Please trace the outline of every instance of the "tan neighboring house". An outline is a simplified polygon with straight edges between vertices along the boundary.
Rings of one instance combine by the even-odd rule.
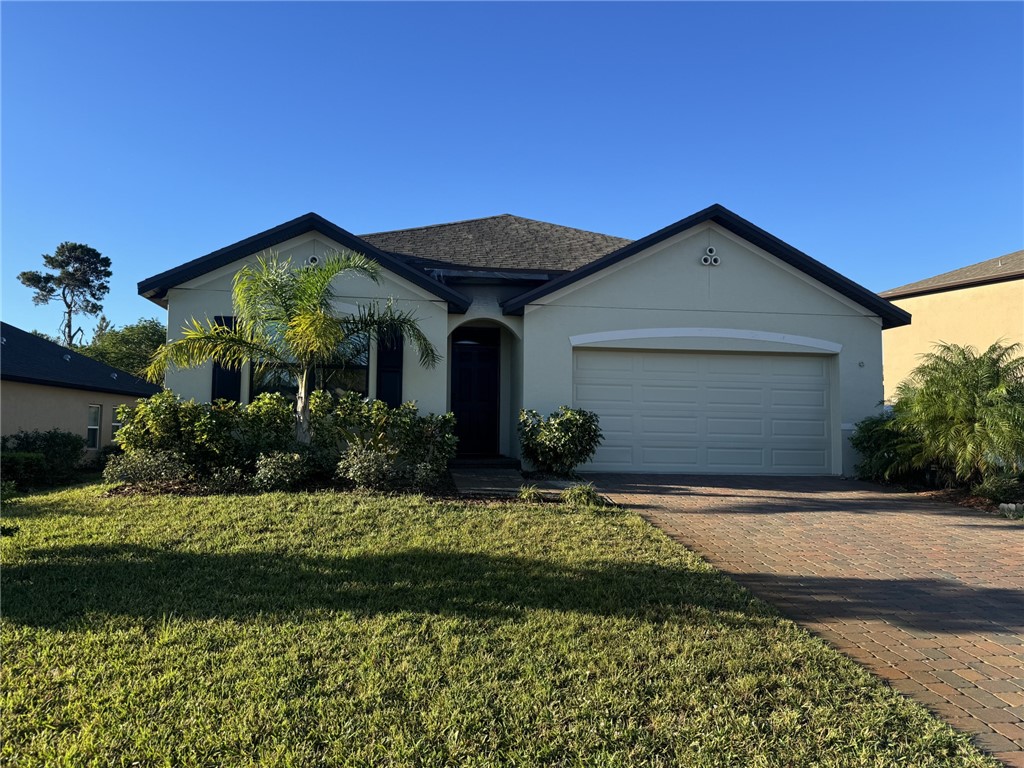
[[[110,443],[117,423],[116,415],[117,407],[157,393],[161,389],[134,376],[5,323],[0,323],[0,430],[5,436],[20,431],[58,429],[82,435],[86,441],[87,451],[97,451]]]
[[[914,323],[887,329],[883,336],[884,386],[886,400],[891,401],[897,387],[920,362],[920,355],[930,352],[936,343],[942,342],[973,346],[981,351],[1000,339],[1005,343],[1024,343],[1024,249],[883,292],[879,294],[912,315]]]
[[[392,297],[399,308],[415,312],[421,329],[444,356],[436,368],[420,368],[413,348],[369,348],[358,365],[320,371],[324,388],[354,390],[390,403],[415,399],[422,412],[454,411],[461,455],[519,457],[516,424],[520,407],[548,413],[566,404],[598,412],[605,441],[585,470],[624,472],[835,475],[851,472],[855,456],[846,442],[854,423],[877,412],[882,395],[882,330],[911,322],[906,312],[721,206],[715,204],[635,241],[509,215],[356,236],[316,214],[308,214],[141,281],[139,293],[166,308],[171,338],[192,318],[231,323],[233,275],[270,248],[298,264],[317,262],[332,250],[351,249],[376,260],[383,270],[379,285],[356,277],[338,278],[336,312],[353,312],[365,302]],[[168,372],[165,384],[181,396],[204,401],[225,397],[245,402],[266,389],[294,391],[294,381],[208,366]]]

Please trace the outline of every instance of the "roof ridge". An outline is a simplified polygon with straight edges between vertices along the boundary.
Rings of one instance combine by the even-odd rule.
[[[509,214],[504,214],[515,218],[532,222],[574,231],[589,234],[632,242],[631,238],[626,238],[619,236],[580,228],[566,225],[558,224],[541,220]]]
[[[631,240],[619,236],[555,223],[508,213],[494,215],[413,227],[369,233],[358,235],[362,238],[406,232],[426,230],[496,219],[507,218],[515,219],[582,233],[621,240]]]
[[[919,288],[937,288],[949,285],[955,285],[961,282],[985,282],[997,277],[1007,277],[1014,276],[1024,271],[1024,265],[1020,267],[1005,265],[1006,272],[993,272],[986,275],[974,277],[967,277],[964,281],[945,278],[954,278],[959,273],[986,265],[991,265],[1003,268],[1002,261],[1011,257],[1015,259],[1024,255],[1024,249],[1021,249],[959,267],[891,288],[880,292],[883,297],[906,291],[913,291]]]
[[[357,235],[362,238],[369,237],[376,235],[390,234],[443,227],[463,224],[491,219],[496,219],[504,217],[519,218],[524,218],[507,213],[481,217],[477,217],[449,222],[445,222],[427,225],[380,231]]]

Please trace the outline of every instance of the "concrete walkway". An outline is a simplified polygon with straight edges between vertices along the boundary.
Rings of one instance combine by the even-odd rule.
[[[973,734],[977,744],[1010,766],[1024,765],[1024,524],[887,490],[871,484],[827,478],[768,478],[614,475],[589,475],[599,491],[621,506],[637,509],[645,518],[820,636],[959,729]]]
[[[481,498],[516,498],[523,486],[533,486],[546,498],[555,498],[566,488],[571,485],[573,481],[548,479],[541,480],[525,479],[519,470],[508,468],[458,468],[451,471],[453,479],[460,495]]]

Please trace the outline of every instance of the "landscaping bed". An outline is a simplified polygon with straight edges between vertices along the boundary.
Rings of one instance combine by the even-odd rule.
[[[208,497],[104,495],[100,485],[25,497],[5,512],[3,539],[3,762],[21,766],[197,765],[506,766],[510,765],[623,766],[995,766],[958,734],[777,613],[630,512],[511,503],[468,504],[452,500],[331,492]]]

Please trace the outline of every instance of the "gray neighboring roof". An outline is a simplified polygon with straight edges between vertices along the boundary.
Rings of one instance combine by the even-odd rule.
[[[549,223],[507,214],[407,229],[361,235],[362,239],[385,251],[465,267],[548,272],[561,272],[573,270],[630,243],[627,239]]]
[[[884,328],[908,325],[911,319],[910,314],[746,220],[719,204],[713,204],[707,208],[625,246],[575,270],[557,277],[542,285],[510,299],[502,304],[504,314],[522,314],[526,305],[640,252],[675,235],[708,221],[713,222],[796,268],[874,313],[882,319]]]
[[[1024,249],[1015,252],[947,272],[922,280],[884,291],[879,294],[883,297],[892,299],[945,291],[971,286],[1005,281],[1024,277]]]
[[[130,373],[114,368],[6,323],[0,323],[0,379],[82,390],[141,397],[148,397],[161,391],[161,387],[144,381]]]

